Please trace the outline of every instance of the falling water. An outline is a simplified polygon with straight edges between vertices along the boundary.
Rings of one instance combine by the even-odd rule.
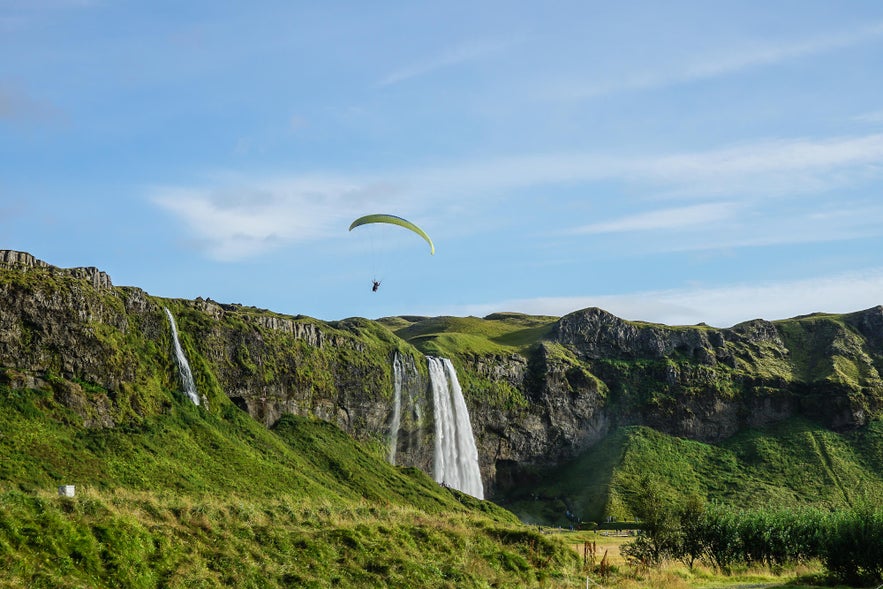
[[[479,499],[483,499],[483,487],[478,462],[478,454],[475,444],[468,412],[454,368],[449,359],[427,357],[432,391],[435,420],[435,450],[433,470],[435,481],[454,487]]]
[[[164,308],[170,322],[173,339],[174,349],[184,391],[195,405],[200,405],[200,403],[195,384],[190,367],[179,341],[176,324],[172,314],[167,308]]]
[[[396,457],[398,441],[398,433],[401,423],[401,400],[403,376],[404,369],[400,355],[396,353],[393,360],[394,391],[393,412],[390,426],[389,447],[388,459],[389,463],[394,465],[396,462]]]

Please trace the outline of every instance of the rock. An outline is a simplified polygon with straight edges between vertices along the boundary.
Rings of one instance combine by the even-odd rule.
[[[110,277],[104,272],[94,267],[82,267],[63,269],[52,266],[28,253],[9,250],[0,250],[0,264],[21,270],[26,270],[34,268],[42,268],[47,269],[56,274],[60,273],[87,280],[97,289],[108,289],[113,287]]]

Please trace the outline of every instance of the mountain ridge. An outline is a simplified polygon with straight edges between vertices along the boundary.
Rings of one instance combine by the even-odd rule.
[[[134,287],[114,287],[107,275],[96,269],[60,270],[27,254],[0,252],[0,365],[5,366],[2,379],[14,388],[49,387],[91,427],[115,427],[168,407],[160,391],[175,389],[171,343],[163,307],[173,312],[198,386],[213,412],[217,400],[226,398],[269,428],[286,414],[317,417],[330,421],[361,442],[385,444],[392,405],[392,356],[399,353],[412,359],[420,373],[424,354],[448,357],[457,369],[472,419],[484,484],[490,497],[504,502],[542,471],[570,464],[622,427],[645,426],[668,435],[719,445],[743,430],[769,427],[795,418],[810,419],[837,433],[861,429],[879,417],[883,406],[883,306],[841,315],[817,314],[772,322],[756,319],[725,328],[666,325],[623,320],[599,308],[582,309],[559,318],[506,313],[477,317],[391,317],[374,320],[352,318],[330,322],[204,299],[161,299]],[[403,449],[400,463],[431,472],[431,460],[423,451]]]

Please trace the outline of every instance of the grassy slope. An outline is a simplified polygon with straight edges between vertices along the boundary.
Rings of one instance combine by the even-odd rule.
[[[524,351],[551,332],[557,317],[533,316],[514,313],[496,313],[483,318],[471,317],[442,317],[424,318],[392,317],[378,320],[397,335],[412,344],[425,354],[446,357],[475,354],[480,355],[503,355]]]
[[[711,500],[742,507],[812,504],[824,507],[841,507],[867,500],[879,503],[883,498],[883,421],[873,421],[865,428],[849,434],[838,434],[805,420],[793,419],[763,430],[747,430],[718,446],[666,435],[645,427],[620,428],[601,443],[564,465],[545,474],[543,481],[504,504],[521,517],[530,521],[544,521],[567,525],[563,510],[567,508],[586,521],[598,521],[610,515],[620,518],[629,517],[629,500],[645,474],[649,474],[662,480],[674,496],[700,495]]]
[[[179,398],[163,412],[114,429],[91,429],[78,426],[78,417],[57,403],[50,392],[0,389],[0,570],[7,571],[0,586],[146,587],[161,586],[427,586],[539,585],[544,578],[563,580],[576,563],[567,548],[519,525],[512,513],[438,486],[420,471],[391,468],[377,452],[356,443],[337,428],[317,420],[287,417],[269,431],[228,403],[210,414]],[[77,484],[78,496],[71,500],[54,496],[55,485]]]

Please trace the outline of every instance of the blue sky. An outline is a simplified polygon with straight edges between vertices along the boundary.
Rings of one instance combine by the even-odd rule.
[[[102,0],[0,0],[0,248],[27,251],[57,266],[99,266],[119,285],[135,285],[163,297],[205,297],[329,320],[406,314],[480,316],[499,310],[558,315],[596,305],[628,319],[723,326],[758,317],[777,319],[815,311],[848,312],[883,303],[883,3],[875,1],[601,2],[133,2]],[[437,245],[434,257],[420,238],[394,226],[347,229],[353,219],[367,213],[395,213],[423,226]],[[383,280],[379,292],[371,293],[371,278]]]

